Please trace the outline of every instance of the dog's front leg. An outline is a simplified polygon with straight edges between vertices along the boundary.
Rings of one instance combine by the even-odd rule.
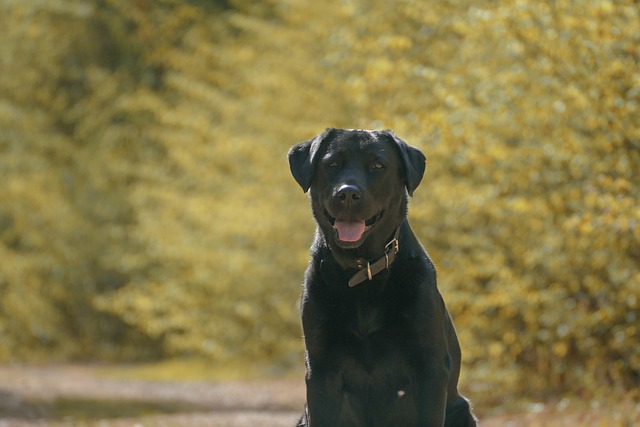
[[[445,357],[430,357],[424,360],[422,368],[424,375],[419,375],[418,392],[418,425],[432,427],[441,427],[444,425],[447,396],[447,387],[449,375],[449,369],[448,365],[445,361]]]
[[[307,422],[306,427],[335,427],[341,425],[341,415],[343,399],[341,376],[333,373],[312,370],[307,375],[306,381],[307,397],[307,404],[304,417]]]

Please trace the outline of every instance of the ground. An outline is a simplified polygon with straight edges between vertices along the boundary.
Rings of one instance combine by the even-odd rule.
[[[0,366],[0,427],[34,427],[38,426],[65,427],[245,427],[253,426],[282,427],[293,427],[304,404],[304,384],[301,378],[292,378],[246,381],[163,381],[139,379],[135,376],[128,377],[125,370],[114,376],[114,369],[97,366],[12,366]],[[482,427],[587,426],[631,426],[640,421],[640,403],[630,398],[621,403],[581,402],[566,398],[553,403],[531,403],[521,407],[519,411],[490,410],[478,408]]]
[[[206,382],[181,382],[117,379],[104,377],[100,368],[82,366],[28,367],[0,367],[0,427],[11,426],[98,426],[103,427],[142,426],[208,426],[231,427],[258,426],[294,426],[303,405],[304,385],[302,381],[290,380]]]

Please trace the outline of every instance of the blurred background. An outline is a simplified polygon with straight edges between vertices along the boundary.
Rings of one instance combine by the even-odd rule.
[[[640,9],[638,1],[520,0],[495,1],[237,0],[5,0],[0,3],[0,303],[0,362],[155,361],[180,358],[201,358],[219,366],[264,367],[277,374],[303,368],[303,350],[297,303],[314,227],[306,197],[289,174],[286,150],[329,127],[390,128],[428,157],[426,175],[410,204],[410,221],[438,267],[440,288],[455,321],[463,349],[463,388],[472,399],[494,389],[500,394],[590,393],[600,390],[634,390],[640,382]]]

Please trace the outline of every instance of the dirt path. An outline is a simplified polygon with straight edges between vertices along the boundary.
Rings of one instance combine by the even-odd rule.
[[[115,426],[209,426],[232,427],[257,426],[294,426],[304,403],[304,385],[302,381],[281,380],[238,382],[158,382],[139,380],[117,380],[101,377],[96,369],[89,367],[13,367],[0,367],[0,427],[17,426]],[[121,418],[117,412],[119,404],[124,413],[134,416]],[[76,417],[79,412],[82,419]]]

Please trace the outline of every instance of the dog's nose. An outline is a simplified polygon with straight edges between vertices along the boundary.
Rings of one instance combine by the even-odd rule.
[[[353,185],[342,185],[338,190],[337,195],[340,201],[344,203],[348,203],[359,200],[361,197],[361,190],[357,186]]]

